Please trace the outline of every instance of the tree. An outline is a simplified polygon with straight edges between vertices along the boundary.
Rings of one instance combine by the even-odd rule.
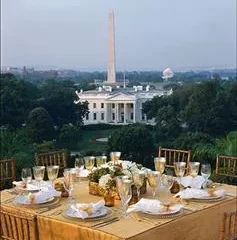
[[[147,166],[151,165],[151,161],[149,162],[154,151],[154,144],[153,139],[151,134],[148,130],[146,126],[139,124],[133,124],[135,125],[131,125],[125,126],[120,129],[114,131],[112,135],[109,139],[108,145],[109,147],[108,151],[121,151],[125,159],[133,160],[137,162]]]
[[[30,111],[35,107],[37,103],[36,101],[39,95],[39,92],[36,86],[26,81],[17,79],[13,75],[9,74],[2,74],[1,77],[1,91],[0,89],[1,97],[1,106],[0,125],[8,125],[16,127],[20,126],[25,122]]]
[[[40,104],[43,107],[47,110],[53,119],[54,123],[59,126],[70,123],[74,124],[79,126],[83,124],[83,118],[88,111],[88,106],[86,103],[74,104],[74,101],[76,98],[74,83],[70,81],[56,82],[53,78],[45,81],[41,87],[42,94],[42,98]]]
[[[32,137],[34,142],[39,143],[45,140],[52,140],[55,136],[55,132],[53,122],[51,117],[47,111],[43,108],[41,107],[40,107],[33,109],[29,114],[27,124],[27,128],[31,130],[32,132]]]

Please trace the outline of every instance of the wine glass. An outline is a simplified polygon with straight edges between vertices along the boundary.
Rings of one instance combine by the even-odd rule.
[[[171,200],[170,188],[172,187],[174,179],[173,180],[173,176],[167,175],[163,175],[162,174],[160,183],[160,187],[159,189],[161,194],[159,196],[160,201],[162,202],[164,206],[166,205],[168,206],[170,204]]]
[[[31,168],[23,168],[21,174],[22,181],[23,181],[27,189],[28,182],[29,183],[30,183],[32,179],[32,173]]]
[[[139,201],[140,198],[140,189],[143,184],[144,184],[145,176],[146,176],[144,171],[136,171],[132,173],[132,176],[135,187],[136,185],[137,191],[137,195]]]
[[[64,177],[63,182],[64,180],[63,184],[64,182],[64,188],[68,191],[69,195],[70,198],[71,196],[72,191],[73,183],[72,168],[68,168],[64,169],[63,175]]]
[[[110,152],[110,157],[112,162],[113,161],[114,164],[117,164],[120,159],[121,153],[122,152]]]
[[[47,172],[48,178],[51,183],[52,187],[53,185],[55,180],[57,179],[59,170],[59,166],[55,165],[53,166],[47,166]]]
[[[44,177],[45,171],[45,166],[36,166],[34,167],[33,168],[33,173],[34,177],[38,184],[39,188],[41,187],[41,183]]]
[[[131,184],[132,186],[132,181],[125,178],[121,178],[121,180],[117,186],[118,190],[121,200],[123,213],[122,214],[122,218],[125,217],[127,217],[127,210],[128,204],[132,197],[132,189]]]
[[[93,156],[86,156],[88,157],[84,157],[85,162],[85,166],[87,170],[92,171],[93,168],[95,163],[95,157]]]
[[[155,197],[156,193],[156,191],[159,181],[161,173],[157,171],[147,171],[147,176],[148,182],[150,186],[152,189],[152,196]]]
[[[165,157],[164,157],[158,157],[154,158],[155,171],[156,170],[157,171],[159,171],[162,175],[165,169],[166,159]]]
[[[205,186],[207,182],[207,181],[211,174],[211,164],[207,163],[203,163],[201,166],[201,174],[202,176],[205,180]]]
[[[193,176],[191,177],[196,177],[198,175],[200,164],[200,162],[190,162],[188,163],[189,169],[189,175]]]
[[[105,156],[96,156],[96,164],[98,168],[99,168],[106,163],[107,159],[107,157]]]
[[[75,161],[74,165],[77,172],[80,177],[81,170],[82,171],[84,168],[85,162],[83,158],[81,157],[77,157],[76,159],[75,157]]]
[[[184,175],[185,172],[186,162],[174,162],[174,170],[176,175],[179,179],[180,187],[181,185],[181,179]]]

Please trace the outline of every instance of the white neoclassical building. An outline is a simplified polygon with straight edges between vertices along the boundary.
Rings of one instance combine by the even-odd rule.
[[[88,91],[84,91],[76,92],[79,99],[74,103],[76,103],[88,101],[89,114],[84,118],[84,125],[93,124],[103,123],[110,124],[127,124],[139,122],[142,123],[153,124],[155,119],[147,119],[146,115],[142,111],[142,104],[146,101],[151,99],[156,96],[168,95],[172,94],[172,90],[167,91],[161,90],[150,90],[148,85],[144,91],[142,86],[137,86],[133,88],[124,88],[126,89],[117,88],[113,89],[113,88],[109,86],[99,87],[99,90]]]
[[[115,43],[114,20],[114,15],[113,11],[109,13],[109,23],[108,46],[108,64],[107,68],[108,72],[107,77],[107,81],[103,83],[97,90],[89,91],[85,91],[81,90],[80,92],[76,91],[77,97],[78,95],[78,100],[73,102],[76,104],[80,102],[88,102],[89,113],[84,119],[84,125],[93,124],[103,123],[110,124],[127,124],[139,122],[151,124],[154,123],[154,119],[147,119],[146,115],[142,111],[142,104],[146,101],[151,99],[156,96],[168,95],[172,94],[172,89],[168,91],[162,90],[150,90],[149,84],[144,90],[142,86],[135,86],[132,88],[126,88],[126,84],[125,78],[123,83],[116,80],[115,55]],[[121,89],[121,85],[123,86]]]

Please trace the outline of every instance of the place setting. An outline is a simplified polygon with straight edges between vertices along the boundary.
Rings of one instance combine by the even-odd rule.
[[[224,199],[226,195],[226,191],[222,189],[216,189],[213,185],[212,181],[208,179],[211,174],[211,166],[209,163],[205,163],[201,164],[201,175],[198,175],[200,167],[200,162],[188,162],[188,175],[184,176],[186,164],[185,162],[175,162],[174,165],[175,173],[177,177],[177,181],[180,185],[180,191],[174,196],[180,198],[181,200],[190,201],[196,201],[209,202],[220,201]]]

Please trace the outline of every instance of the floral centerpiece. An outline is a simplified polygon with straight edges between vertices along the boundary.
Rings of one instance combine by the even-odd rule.
[[[146,169],[140,164],[138,164],[134,162],[127,161],[123,161],[119,160],[117,164],[115,166],[113,162],[109,162],[101,166],[101,168],[94,169],[89,175],[89,193],[93,195],[95,195],[104,196],[112,193],[117,197],[115,198],[119,198],[119,197],[116,190],[116,179],[115,181],[116,176],[126,175],[127,176],[131,179],[132,179],[132,173],[135,171]],[[143,194],[145,192],[145,188],[141,188]]]

